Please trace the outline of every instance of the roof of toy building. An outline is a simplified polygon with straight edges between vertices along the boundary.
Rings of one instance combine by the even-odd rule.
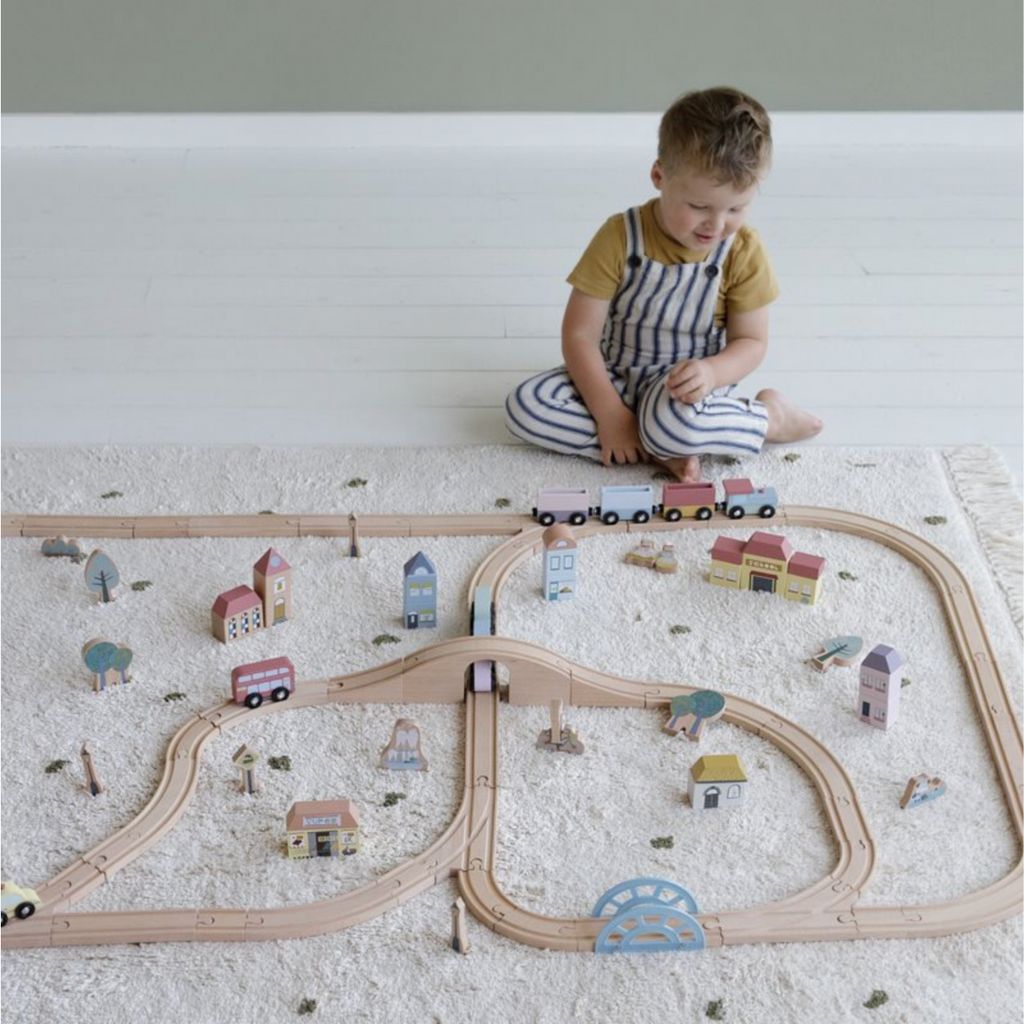
[[[744,781],[748,781],[737,755],[704,755],[693,764],[690,770],[695,782],[700,783]]]
[[[427,556],[421,551],[410,558],[404,565],[404,575],[408,576],[415,572],[420,571],[436,575],[436,570],[433,564]]]
[[[811,579],[819,579],[825,563],[825,558],[801,552],[796,552],[789,561],[788,568],[789,574]]]
[[[762,531],[757,531],[751,535],[746,544],[744,554],[784,561],[788,561],[794,554],[792,546],[785,538],[779,535],[770,534]]]
[[[744,548],[744,542],[734,538],[719,536],[716,540],[711,550],[712,559],[741,565]]]
[[[751,481],[745,478],[735,478],[733,479],[727,479],[722,481],[723,490],[727,496],[739,494],[749,494],[754,492],[754,488]]]
[[[892,673],[903,665],[902,658],[898,651],[888,645],[880,644],[875,646],[863,660],[861,664],[861,668],[867,668],[888,673]]]
[[[290,570],[290,566],[282,556],[273,548],[269,548],[253,567],[255,572],[265,576],[272,574],[277,574],[285,571]]]
[[[213,605],[213,612],[221,618],[225,619],[262,603],[261,599],[250,586],[242,585],[219,595]]]
[[[555,523],[548,527],[541,536],[546,549],[557,544],[561,547],[570,547],[575,548],[577,543],[571,530],[565,523]]]
[[[303,818],[310,818],[340,816],[341,827],[351,828],[359,826],[359,816],[356,808],[349,799],[338,799],[323,801],[302,801],[293,803],[287,814],[286,821],[286,831],[298,831],[304,829]]]

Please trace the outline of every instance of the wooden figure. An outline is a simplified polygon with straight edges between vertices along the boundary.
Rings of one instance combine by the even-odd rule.
[[[434,628],[437,624],[437,573],[433,564],[421,550],[404,564],[403,609],[403,619],[407,629]]]
[[[241,772],[241,791],[248,794],[253,795],[259,792],[260,787],[255,777],[255,767],[260,758],[259,753],[249,748],[244,744],[235,751],[232,757],[233,762]]]
[[[876,728],[885,730],[894,725],[898,715],[902,685],[902,658],[897,650],[887,645],[879,644],[861,661],[859,695],[858,699],[860,720]]]
[[[304,801],[294,803],[288,813],[286,821],[287,837],[287,851],[290,859],[306,859],[316,857],[333,857],[354,855],[362,844],[357,810],[349,799],[325,801]]]
[[[628,564],[636,565],[647,568],[654,568],[656,564],[657,554],[654,544],[650,539],[643,539],[638,546],[625,556],[624,561]]]
[[[349,520],[349,529],[350,557],[357,558],[361,556],[358,531],[358,520],[355,513],[350,513]]]
[[[390,740],[380,753],[379,766],[386,769],[428,771],[429,764],[421,749],[421,730],[416,721],[408,718],[399,718],[395,722]]]
[[[699,743],[706,727],[710,722],[717,721],[724,713],[726,706],[726,700],[723,694],[710,690],[700,690],[688,695],[681,695],[673,698],[670,703],[671,716],[664,728],[665,732],[676,736],[682,731],[688,740]]]
[[[562,702],[559,698],[550,701],[551,728],[540,731],[536,746],[549,751],[573,754],[582,754],[585,748],[575,731],[570,727],[564,726],[562,720]]]
[[[924,773],[909,779],[900,802],[901,809],[912,808],[935,799],[944,794],[946,790],[945,782],[939,777],[930,778]]]
[[[461,897],[457,897],[451,908],[451,948],[464,955],[468,954],[469,946],[466,931],[466,906]]]
[[[114,590],[119,583],[119,571],[111,558],[101,549],[95,549],[90,555],[85,565],[84,572],[85,583],[88,589],[96,594],[102,603],[108,603],[114,600]]]
[[[88,742],[84,742],[80,752],[82,759],[88,788],[92,796],[96,796],[100,793],[104,791],[104,786],[99,778],[94,766],[91,748]]]
[[[691,807],[697,810],[732,809],[739,807],[744,801],[747,779],[737,755],[704,755],[690,768],[688,794]]]
[[[61,535],[56,537],[43,539],[41,553],[48,557],[58,557],[62,556],[76,558],[83,555],[79,540]]]
[[[707,580],[713,584],[730,588],[780,594],[789,600],[807,604],[816,604],[825,561],[822,557],[794,551],[789,542],[781,536],[757,530],[745,542],[737,538],[718,536],[711,550],[711,565]]]
[[[671,543],[666,543],[658,555],[654,565],[656,571],[663,574],[673,574],[677,573],[678,565],[675,549],[675,545]]]
[[[818,670],[823,671],[832,665],[849,666],[856,659],[863,647],[863,639],[859,636],[849,635],[830,638],[822,643],[821,650],[810,660],[810,664]]]
[[[558,601],[570,599],[574,596],[576,586],[577,556],[577,543],[570,528],[563,523],[556,523],[546,528],[542,536],[544,548],[544,567],[543,590],[547,601]]]
[[[127,670],[133,659],[133,652],[126,646],[120,646],[103,637],[96,637],[86,642],[82,649],[82,657],[85,664],[94,674],[94,691],[98,692],[110,685],[130,682],[132,677]]]

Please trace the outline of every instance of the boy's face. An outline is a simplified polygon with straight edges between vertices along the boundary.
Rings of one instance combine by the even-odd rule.
[[[682,169],[669,176],[662,169],[659,160],[652,166],[651,179],[661,197],[655,209],[659,224],[665,232],[682,245],[692,249],[706,250],[723,238],[733,233],[744,223],[748,208],[757,192],[756,184],[743,193],[730,184],[717,184],[714,179]]]

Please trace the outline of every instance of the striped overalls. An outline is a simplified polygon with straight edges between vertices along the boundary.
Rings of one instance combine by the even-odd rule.
[[[600,345],[612,383],[626,406],[636,414],[640,441],[649,453],[660,460],[702,454],[756,455],[762,447],[768,423],[765,407],[757,401],[731,397],[735,384],[717,388],[693,406],[671,398],[664,384],[671,367],[682,360],[714,355],[725,346],[725,328],[716,329],[714,322],[722,267],[736,235],[727,236],[702,262],[667,266],[646,258],[639,209],[634,207],[625,214],[627,254],[621,286],[611,302]],[[560,452],[601,460],[596,424],[563,365],[531,378],[512,391],[506,401],[506,422],[512,434],[533,444]]]

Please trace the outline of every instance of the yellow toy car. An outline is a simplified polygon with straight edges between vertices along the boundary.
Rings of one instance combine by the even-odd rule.
[[[20,919],[25,919],[33,915],[40,901],[39,897],[36,891],[30,888],[23,888],[11,882],[0,882],[0,911],[2,911],[2,921],[0,927],[5,926],[8,922],[10,912]]]

